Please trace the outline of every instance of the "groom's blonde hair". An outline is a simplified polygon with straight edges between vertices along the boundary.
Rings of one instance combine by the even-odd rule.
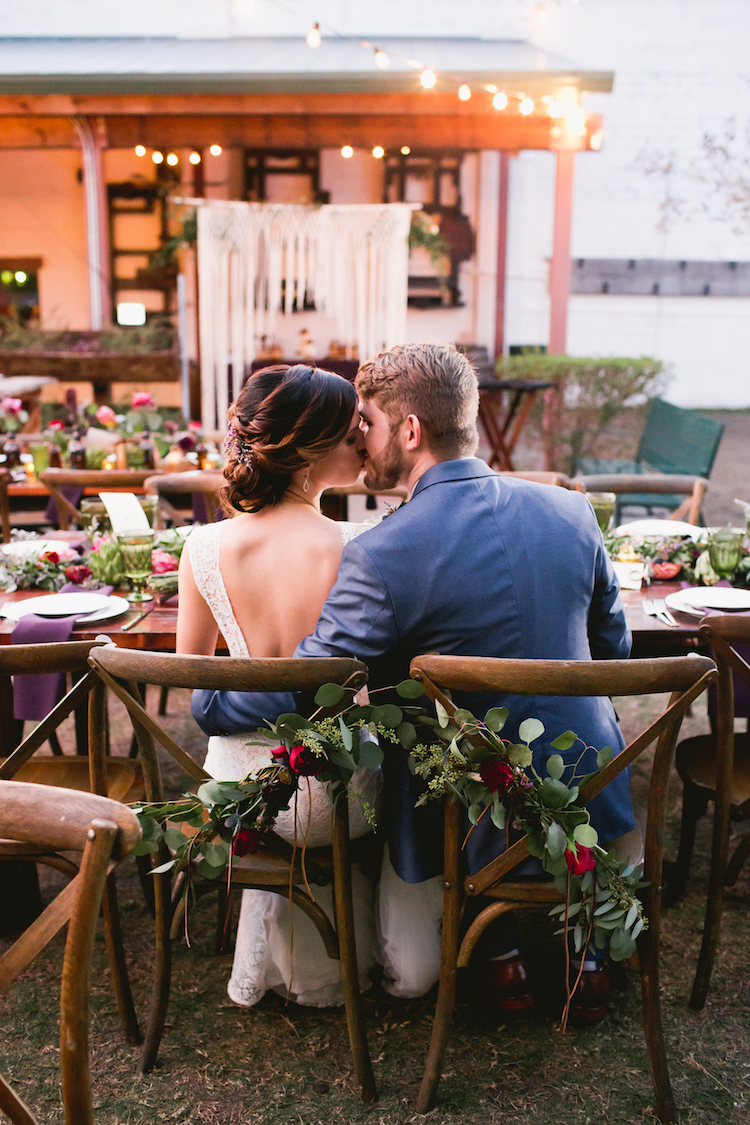
[[[452,345],[436,344],[407,344],[392,347],[361,366],[355,381],[356,389],[363,400],[375,399],[376,405],[389,417],[392,433],[410,413],[418,417],[423,427],[428,447],[432,453],[450,458],[474,455],[478,444],[477,420],[478,406],[478,388],[477,377],[467,358]]]

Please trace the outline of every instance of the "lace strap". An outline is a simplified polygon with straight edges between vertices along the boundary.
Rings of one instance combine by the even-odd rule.
[[[230,521],[221,521],[197,527],[188,536],[187,544],[195,582],[199,592],[208,606],[228,646],[230,655],[238,657],[249,657],[249,652],[245,639],[236,621],[220,569],[220,550],[222,533]]]

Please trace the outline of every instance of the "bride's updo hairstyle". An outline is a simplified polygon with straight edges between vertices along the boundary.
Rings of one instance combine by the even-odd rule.
[[[292,474],[321,459],[343,440],[349,429],[357,402],[354,386],[338,374],[301,364],[291,366],[279,364],[259,370],[248,379],[235,402],[229,407],[226,446],[227,462],[223,471],[227,483],[218,497],[226,511],[257,512],[278,502],[290,484]]]

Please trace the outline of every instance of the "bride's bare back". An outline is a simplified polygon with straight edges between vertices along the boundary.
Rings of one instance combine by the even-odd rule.
[[[222,530],[219,563],[222,577],[237,624],[253,657],[292,656],[298,643],[313,630],[326,597],[336,577],[343,546],[341,530],[335,522],[324,517],[311,506],[290,501],[258,513],[236,516]],[[180,566],[180,607],[177,632],[177,652],[211,655],[215,650],[218,628],[210,610],[197,588],[189,551],[186,547]]]

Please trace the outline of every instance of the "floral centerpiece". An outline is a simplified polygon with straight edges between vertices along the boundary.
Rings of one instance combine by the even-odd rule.
[[[693,584],[710,586],[719,581],[719,577],[711,567],[704,529],[696,529],[698,536],[694,539],[684,536],[616,536],[612,534],[605,536],[605,544],[612,558],[626,561],[635,556],[648,562],[652,578],[659,580],[681,580]],[[734,585],[750,585],[750,549],[743,545],[743,554],[734,579]]]
[[[5,396],[0,399],[0,432],[7,433],[16,433],[24,423],[28,421],[28,412],[23,408],[22,399]]]
[[[577,762],[567,767],[559,752],[548,759],[544,778],[533,768],[531,744],[545,732],[541,721],[528,717],[519,727],[519,743],[500,737],[508,715],[506,708],[492,708],[481,721],[464,708],[451,715],[436,701],[437,718],[412,702],[424,694],[421,684],[406,679],[394,689],[409,704],[350,705],[335,716],[286,714],[268,725],[280,744],[273,753],[274,765],[256,769],[239,781],[207,780],[194,793],[166,803],[134,805],[144,834],[135,852],[156,852],[163,842],[173,855],[154,870],[186,870],[189,879],[193,870],[212,879],[230,873],[232,858],[254,852],[262,835],[271,831],[280,808],[288,808],[301,779],[312,776],[327,784],[333,801],[339,787],[350,788],[353,775],[360,766],[375,768],[384,760],[379,742],[399,745],[409,753],[412,771],[426,782],[419,804],[449,795],[467,808],[469,831],[487,814],[497,829],[527,835],[528,851],[538,858],[566,899],[550,913],[561,916],[563,934],[571,934],[574,949],[580,953],[591,940],[603,947],[608,941],[611,959],[623,960],[635,951],[635,939],[646,924],[638,894],[640,870],[601,848],[586,808],[576,804],[581,786],[595,774],[578,776],[578,765],[588,747],[571,731],[564,732],[550,745],[563,752],[580,743],[582,750]],[[337,685],[325,684],[314,697],[319,708],[335,708],[352,693]],[[611,746],[597,752],[597,769],[603,768],[614,754]]]

